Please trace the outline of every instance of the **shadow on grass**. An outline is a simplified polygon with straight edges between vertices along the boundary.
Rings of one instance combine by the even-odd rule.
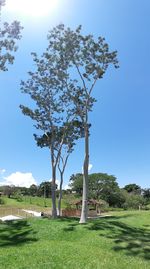
[[[35,237],[36,232],[34,231],[30,225],[26,220],[18,220],[16,221],[8,221],[0,225],[0,247],[4,247],[9,246],[19,245],[23,244],[37,241],[37,239]]]
[[[79,223],[79,217],[58,217],[57,220],[59,220],[63,222],[69,222],[78,221]]]
[[[77,217],[59,217],[59,219],[58,220],[62,222],[66,222],[67,225],[68,223],[67,227],[66,227],[62,230],[66,231],[64,232],[75,231],[77,225],[78,227],[79,223],[79,218]]]
[[[89,226],[85,227],[86,229],[97,231],[101,231],[100,236],[102,236],[108,238],[113,239],[115,246],[112,248],[116,251],[124,251],[126,255],[138,256],[143,258],[147,260],[150,260],[150,230],[147,228],[140,228],[134,227],[117,220],[117,217],[108,217],[110,218],[100,219],[98,220],[93,223],[91,222]]]
[[[76,230],[76,227],[80,225],[79,223],[75,223],[73,224],[68,224],[68,227],[66,227],[63,229],[65,232],[74,231]]]

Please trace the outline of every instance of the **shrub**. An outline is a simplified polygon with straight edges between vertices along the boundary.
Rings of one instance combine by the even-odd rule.
[[[124,209],[139,209],[139,205],[141,208],[145,205],[145,200],[141,195],[129,194],[126,200],[126,201],[123,206]]]
[[[0,197],[0,202],[1,206],[3,204],[5,204],[5,203],[4,199]]]
[[[22,202],[23,200],[23,196],[20,191],[18,191],[14,193],[13,198],[17,200],[18,202]]]

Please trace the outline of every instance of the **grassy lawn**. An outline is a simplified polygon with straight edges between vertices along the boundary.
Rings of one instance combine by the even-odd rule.
[[[16,221],[0,224],[0,268],[5,269],[29,269],[88,269],[141,269],[150,268],[150,228],[149,224],[150,220],[150,212],[124,211],[126,212],[114,212],[111,217],[102,218],[91,220],[85,225],[81,225],[78,223],[79,219],[65,219],[65,218],[56,220],[44,219],[38,219],[34,218],[27,220]]]
[[[51,208],[52,206],[52,202],[51,198],[47,198],[45,199],[42,197],[38,197],[24,196],[22,197],[22,201],[17,201],[17,199],[12,198],[8,198],[5,196],[2,197],[5,203],[3,204],[5,205],[0,205],[0,208],[4,206],[9,207],[11,206],[16,207],[22,208],[27,207],[42,207],[42,208],[46,207]],[[62,208],[64,208],[66,207],[66,203],[68,203],[68,199],[70,203],[71,202],[76,198],[72,195],[69,195],[65,196],[64,194],[64,198],[62,200]]]
[[[15,199],[5,197],[4,199],[5,203],[4,205],[0,205],[0,217],[2,217],[8,215],[13,215],[25,217],[25,213],[20,209],[28,209],[41,212],[42,211],[49,211],[51,206],[51,200],[49,199],[46,200],[46,203],[47,207],[44,206],[44,199],[39,197],[35,197],[29,198],[31,197],[26,197],[20,202]]]
[[[17,201],[17,199],[10,198],[4,197],[3,198],[5,202],[5,205],[9,207],[9,206],[20,207],[20,208],[23,207],[27,207],[25,206],[30,207],[28,206],[32,207],[35,206],[46,207],[44,206],[49,207],[51,207],[51,198],[47,198],[45,199],[41,197],[37,197],[23,196],[22,199],[22,201]]]
[[[41,211],[48,212],[52,206],[52,203],[51,198],[47,198],[45,199],[41,197],[34,197],[24,196],[22,199],[22,201],[17,201],[17,199],[3,197],[5,203],[3,204],[5,205],[0,205],[0,217],[8,215],[18,215],[18,209],[28,209],[41,212]],[[66,204],[66,200],[64,199],[62,199],[62,208],[65,208]],[[19,214],[21,214],[21,211],[19,211]]]
[[[5,196],[3,196],[4,204],[0,205],[0,217],[2,217],[8,215],[12,215],[25,216],[22,213],[21,209],[28,209],[40,212],[45,212],[50,213],[51,211],[52,206],[52,202],[51,198],[47,198],[45,199],[42,197],[38,197],[24,196],[22,197],[22,201],[17,201],[17,199],[12,198],[8,198]],[[62,209],[65,208],[66,208],[67,204],[77,199],[74,195],[69,195],[65,196],[65,194],[62,200]],[[56,206],[57,204],[57,199],[56,201]]]

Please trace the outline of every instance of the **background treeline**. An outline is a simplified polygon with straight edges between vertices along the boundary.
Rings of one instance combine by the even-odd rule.
[[[134,183],[124,186],[124,188],[120,188],[118,184],[115,176],[104,173],[93,173],[88,176],[89,184],[89,196],[88,194],[89,199],[102,200],[106,202],[106,207],[115,208],[130,209],[150,209],[150,188],[143,189],[138,185]],[[1,205],[3,202],[3,195],[12,198],[19,200],[17,201],[22,201],[24,196],[29,196],[34,197],[36,196],[46,198],[51,198],[51,182],[47,181],[43,181],[39,186],[32,185],[28,188],[24,187],[8,186],[1,186],[0,189],[1,196],[0,201]],[[70,205],[73,201],[73,199],[80,199],[82,195],[83,187],[83,176],[80,172],[76,174],[73,174],[70,178],[69,183],[69,187],[67,190],[63,190],[63,195],[64,193],[66,199],[68,198]],[[56,184],[56,190],[57,198],[59,195],[58,186]],[[73,194],[72,196],[69,194]]]
[[[139,185],[135,184],[135,183],[124,186],[124,188],[120,188],[116,180],[116,177],[112,175],[109,175],[105,173],[95,173],[89,175],[89,198],[92,199],[100,200],[101,199],[107,202],[110,207],[118,208],[122,208],[126,209],[131,208],[138,209],[142,208],[146,209],[150,208],[148,206],[150,202],[150,188],[148,188],[142,189]],[[71,189],[77,193],[78,195],[82,195],[82,174],[78,174],[72,175],[70,179],[70,185]]]
[[[24,196],[30,196],[34,197],[36,196],[40,197],[49,198],[51,197],[51,182],[47,181],[43,181],[39,186],[32,184],[29,188],[25,187],[20,187],[12,185],[10,187],[9,185],[5,186],[0,186],[0,188],[1,198],[4,195],[8,197],[9,198],[15,198],[19,201],[20,200],[21,202],[21,198]],[[56,191],[57,189],[57,184],[56,186]]]

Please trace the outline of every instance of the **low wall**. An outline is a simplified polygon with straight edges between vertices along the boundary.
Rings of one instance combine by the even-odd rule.
[[[80,217],[81,213],[81,210],[73,209],[63,209],[62,212],[62,216],[65,217]],[[95,210],[89,210],[88,215],[90,217],[98,216],[97,215],[97,211]]]
[[[76,216],[80,217],[81,213],[81,210],[73,209],[63,209],[62,212],[62,216],[65,217],[76,217]]]
[[[94,217],[97,216],[97,211],[95,210],[89,210],[88,213],[89,218],[90,217]]]

